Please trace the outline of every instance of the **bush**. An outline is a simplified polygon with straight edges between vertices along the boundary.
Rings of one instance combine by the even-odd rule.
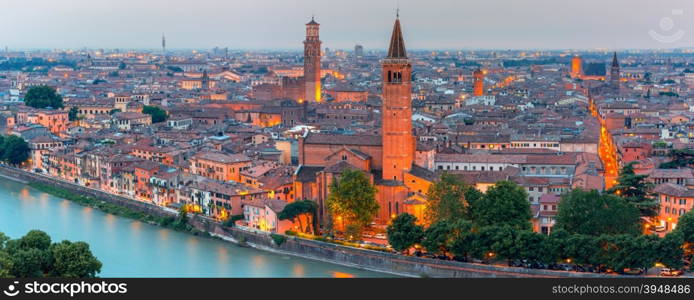
[[[232,227],[234,227],[236,221],[243,220],[245,216],[241,215],[232,215],[226,220],[222,223],[223,226]]]
[[[273,240],[273,242],[276,244],[274,245],[280,246],[285,242],[287,238],[283,235],[275,234],[274,233],[270,235]]]

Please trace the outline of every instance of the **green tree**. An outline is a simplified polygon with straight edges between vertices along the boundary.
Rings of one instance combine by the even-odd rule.
[[[287,204],[282,211],[278,215],[279,220],[290,220],[293,222],[299,221],[300,230],[303,232],[316,232],[316,215],[318,206],[317,206],[316,202],[309,200],[300,200]],[[303,222],[302,220],[302,216],[305,220],[306,227]]]
[[[441,176],[440,180],[431,185],[427,193],[427,203],[424,215],[427,224],[433,224],[440,221],[448,221],[452,222],[466,217],[467,211],[465,200],[465,195],[466,187],[464,183],[452,175],[444,173]]]
[[[674,149],[670,151],[671,161],[664,163],[660,164],[659,168],[669,169],[682,168],[694,164],[694,149]],[[658,146],[660,148],[665,148],[667,145],[663,142],[659,142],[658,145],[654,144],[654,147]],[[665,146],[662,145],[665,144]]]
[[[549,239],[547,235],[541,234],[526,230],[524,230],[517,233],[514,245],[515,249],[512,253],[517,253],[518,257],[524,259],[535,262],[550,263],[556,261],[556,258],[554,257],[549,244]]]
[[[661,263],[669,268],[678,269],[682,268],[683,264],[683,259],[684,253],[683,246],[685,242],[681,233],[677,231],[674,231],[667,234],[656,243],[655,250],[657,254],[656,261]]]
[[[64,241],[60,243],[51,243],[51,238],[44,231],[32,230],[19,239],[10,239],[0,232],[0,278],[15,277],[94,277],[100,270],[102,265],[93,255],[86,243]]]
[[[450,251],[456,256],[465,258],[470,257],[472,249],[471,245],[475,235],[473,223],[469,220],[460,220],[453,225],[453,239],[452,243],[450,247]]]
[[[633,236],[635,235],[611,235],[608,240],[609,240],[607,249],[612,249],[608,252],[609,258],[607,265],[617,272],[621,272],[626,268],[632,269],[639,268],[646,269],[654,265],[657,259],[656,246],[659,238],[657,236],[649,235]]]
[[[689,211],[678,218],[677,228],[671,233],[676,233],[682,238],[685,252],[688,254],[694,253],[694,211]]]
[[[68,117],[69,121],[73,121],[78,120],[78,116],[79,110],[76,106],[72,106],[74,107],[71,107],[68,113]]]
[[[633,162],[626,165],[621,169],[620,174],[617,180],[617,184],[607,191],[612,194],[624,199],[629,203],[638,208],[642,216],[651,217],[658,215],[659,205],[655,198],[651,195],[650,191],[653,187],[653,184],[647,181],[647,175],[636,175],[634,171]]]
[[[443,220],[435,223],[425,230],[423,239],[422,244],[428,252],[436,254],[441,253],[444,255],[447,253],[453,241],[452,239],[453,227],[449,221]]]
[[[18,246],[24,249],[35,248],[41,250],[46,250],[50,247],[51,243],[51,239],[49,235],[42,231],[38,230],[31,230],[24,236],[18,240]]]
[[[597,238],[594,236],[582,234],[575,234],[567,236],[563,257],[570,259],[576,263],[582,265],[599,265],[600,263],[596,263],[597,253],[600,246],[599,246]]]
[[[11,259],[10,255],[3,251],[0,251],[0,278],[10,278],[14,277],[12,273],[13,268],[14,269],[12,257]]]
[[[152,123],[158,123],[166,121],[167,117],[168,117],[167,112],[163,109],[157,106],[149,106],[145,105],[142,110],[142,113],[151,115],[152,117]]]
[[[48,107],[57,108],[63,108],[63,101],[62,97],[58,94],[54,88],[44,85],[35,86],[28,89],[24,98],[25,105],[36,108],[44,108]]]
[[[559,204],[556,220],[555,229],[562,229],[572,234],[585,234],[590,235],[613,234],[638,234],[640,231],[639,214],[638,209],[624,200],[612,195],[602,195],[595,190],[587,191],[576,189],[563,195]]]
[[[78,242],[62,241],[62,242],[51,245],[50,249],[54,262],[50,272],[51,276],[59,277],[78,278],[94,278],[101,270],[102,264],[97,258],[93,256],[88,244],[83,242]]]
[[[25,161],[29,158],[30,150],[28,143],[22,138],[18,136],[13,135],[9,135],[3,139],[2,147],[2,160],[14,165],[20,164]]]
[[[330,186],[330,192],[327,201],[327,206],[333,216],[340,217],[349,224],[357,225],[362,229],[372,222],[379,210],[379,206],[375,199],[376,189],[362,171],[349,169],[345,169],[337,180],[334,180]]]
[[[47,251],[34,248],[25,249],[21,248],[9,253],[12,260],[11,264],[12,266],[11,272],[13,276],[25,278],[30,277],[43,277],[47,268],[50,263],[50,257]]]
[[[514,259],[519,257],[518,248],[514,246],[516,239],[517,231],[518,230],[508,225],[496,225],[492,226],[487,226],[479,228],[477,234],[471,239],[470,248],[471,255],[476,258],[486,260],[501,258],[502,259]]]
[[[486,226],[492,226],[507,225],[520,230],[531,230],[531,225],[530,220],[532,216],[530,209],[530,205],[526,191],[521,187],[514,183],[509,181],[501,181],[489,188],[483,197],[473,203],[472,210],[473,222],[481,227]]]
[[[421,242],[424,234],[424,230],[422,226],[416,224],[417,218],[409,213],[402,213],[395,218],[387,227],[387,235],[389,243],[395,251],[404,251],[410,248],[414,245]]]

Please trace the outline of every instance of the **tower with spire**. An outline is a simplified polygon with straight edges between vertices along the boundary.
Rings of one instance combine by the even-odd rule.
[[[620,68],[617,56],[617,52],[614,52],[613,57],[612,63],[610,71],[610,85],[615,89],[619,89],[620,85]]]
[[[304,71],[305,93],[305,100],[312,102],[321,102],[321,42],[319,36],[319,30],[320,24],[316,22],[314,17],[312,17],[311,21],[306,24],[306,39],[304,42],[305,47],[304,52]]]
[[[382,62],[383,93],[382,114],[383,175],[383,179],[402,183],[404,174],[410,171],[414,161],[415,147],[415,140],[412,133],[412,116],[411,87],[412,65],[407,55],[398,14],[394,25],[387,56]]]
[[[165,57],[166,53],[166,39],[164,33],[162,33],[162,38],[161,43],[162,49],[162,53]]]

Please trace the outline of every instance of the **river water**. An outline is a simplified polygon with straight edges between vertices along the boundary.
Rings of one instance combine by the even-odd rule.
[[[21,237],[30,230],[37,229],[45,231],[56,241],[65,240],[89,242],[93,254],[104,264],[99,277],[317,277],[385,277],[389,275],[289,256],[275,254],[249,248],[240,247],[230,243],[214,239],[199,237],[104,213],[96,209],[85,207],[31,188],[22,183],[0,178],[0,231],[13,238]]]

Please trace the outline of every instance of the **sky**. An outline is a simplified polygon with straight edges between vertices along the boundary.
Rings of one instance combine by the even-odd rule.
[[[320,24],[323,47],[334,49],[353,49],[355,44],[362,44],[367,49],[384,49],[387,45],[398,6],[408,49],[594,49],[671,48],[694,47],[694,0],[345,0],[341,1],[327,0],[0,0],[0,48],[21,49],[74,49],[85,48],[160,49],[162,32],[166,35],[168,49],[208,49],[214,47],[228,47],[232,49],[301,49],[305,33],[304,26],[314,14]]]

